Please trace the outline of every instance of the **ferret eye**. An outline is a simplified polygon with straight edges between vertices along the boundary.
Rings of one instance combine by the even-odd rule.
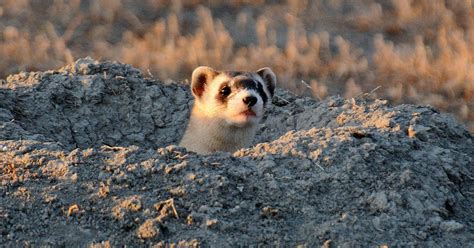
[[[231,91],[231,88],[229,86],[225,86],[221,89],[220,94],[225,97],[229,95],[230,95]]]

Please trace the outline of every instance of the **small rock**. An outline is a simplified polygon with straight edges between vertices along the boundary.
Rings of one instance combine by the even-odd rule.
[[[446,232],[456,232],[462,230],[464,227],[464,225],[460,223],[453,220],[449,220],[451,221],[445,221],[440,224],[441,231],[442,230]]]
[[[67,216],[75,215],[78,211],[79,213],[79,206],[76,204],[74,204],[70,206],[68,210]]]
[[[211,228],[215,228],[219,222],[217,219],[208,219],[205,224],[206,224],[206,227]]]
[[[209,211],[209,206],[206,205],[202,205],[198,210],[198,212],[203,213]]]
[[[153,219],[147,219],[137,230],[137,236],[142,239],[150,239],[158,236],[159,234],[159,227],[158,229],[155,223],[156,221]]]
[[[383,211],[389,208],[386,194],[383,192],[378,192],[374,194],[373,194],[369,197],[369,201],[374,209],[379,211]]]

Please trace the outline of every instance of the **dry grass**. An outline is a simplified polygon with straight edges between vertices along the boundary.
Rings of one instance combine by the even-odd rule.
[[[32,1],[28,0],[0,0],[0,73],[2,77],[21,70],[40,70],[49,69],[72,61],[76,58],[89,55],[99,59],[112,59],[130,63],[163,79],[186,79],[196,65],[208,65],[218,68],[254,69],[265,66],[271,66],[279,76],[280,85],[300,94],[308,94],[321,98],[331,94],[341,94],[347,97],[353,97],[382,85],[376,94],[397,103],[407,102],[433,105],[444,111],[452,112],[474,131],[474,2],[470,0],[364,0],[276,1],[216,0],[208,1],[186,0],[178,1],[156,0],[137,1],[125,0],[69,0]]]

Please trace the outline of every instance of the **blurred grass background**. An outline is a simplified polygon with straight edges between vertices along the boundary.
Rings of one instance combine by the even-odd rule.
[[[18,71],[46,70],[58,67],[82,57],[89,56],[99,60],[111,59],[131,64],[160,79],[185,80],[197,65],[207,65],[220,69],[240,69],[253,70],[265,66],[271,67],[278,75],[279,85],[297,94],[311,95],[318,98],[339,94],[349,98],[377,89],[372,95],[398,103],[430,104],[443,111],[452,113],[474,132],[474,1],[468,0],[260,0],[175,0],[43,0],[0,0],[0,79]]]

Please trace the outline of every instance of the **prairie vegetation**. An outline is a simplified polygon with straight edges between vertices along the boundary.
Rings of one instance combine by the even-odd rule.
[[[453,113],[474,131],[474,2],[470,0],[324,0],[317,1],[299,0],[278,1],[218,0],[201,1],[193,0],[145,0],[141,1],[123,0],[54,0],[44,1],[22,0],[0,0],[0,78],[22,70],[42,70],[51,69],[85,56],[101,60],[109,59],[131,64],[160,79],[186,80],[195,66],[208,65],[216,68],[255,69],[268,65],[279,75],[279,84],[297,94],[310,94],[320,99],[333,94],[340,94],[346,97],[357,97],[366,92],[372,92],[372,96],[385,98],[395,103],[430,104],[444,111]]]

